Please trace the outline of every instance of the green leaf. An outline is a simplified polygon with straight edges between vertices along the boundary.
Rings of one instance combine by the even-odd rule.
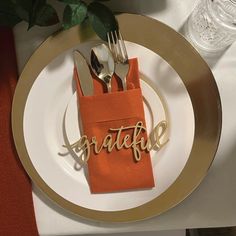
[[[11,1],[7,0],[1,0],[0,3],[0,25],[3,26],[8,26],[12,27],[21,21],[21,20],[17,15],[15,11],[15,6]]]
[[[41,9],[42,8],[46,5],[46,0],[32,0],[34,1],[30,0],[32,1],[32,7],[30,12],[29,13],[29,21],[28,30],[32,27],[38,23],[36,23],[37,19],[37,15],[38,13]],[[25,1],[27,0],[23,0]]]
[[[15,7],[14,3],[8,0],[0,0],[0,25],[3,26],[8,26],[12,27],[21,21],[21,20],[17,15],[15,11]]]
[[[45,4],[36,12],[35,23],[36,25],[43,26],[48,26],[53,25],[59,22],[59,20],[56,11],[51,5],[47,4]]]
[[[109,8],[102,4],[98,2],[92,2],[88,7],[88,12],[89,20],[94,30],[100,38],[106,41],[107,41],[107,32],[111,31],[118,30],[118,24],[116,19],[114,15]]]
[[[0,11],[0,25],[3,26],[7,26],[12,27],[14,26],[22,20],[18,17],[14,15],[13,15]]]
[[[66,29],[67,29],[75,25],[80,24],[84,21],[87,15],[87,5],[82,1],[80,1],[80,3],[76,5],[74,4],[67,5],[65,8],[63,16],[63,28]]]
[[[53,25],[59,22],[59,20],[56,11],[51,5],[46,3],[46,0],[14,0],[16,4],[15,9],[16,12],[19,17],[29,23],[28,28],[28,30],[35,25],[44,26],[48,26]]]
[[[15,5],[15,6],[20,7],[26,11],[29,12],[31,11],[33,5],[33,1],[31,0],[15,0],[13,1]]]
[[[83,1],[79,0],[58,0],[58,1],[68,4],[79,4]]]
[[[15,11],[18,16],[19,17],[23,20],[29,22],[30,14],[31,10],[33,6],[33,1],[29,0],[14,0],[15,6]]]
[[[18,17],[22,19],[23,20],[28,22],[29,20],[29,12],[31,12],[26,10],[21,6],[17,6],[19,5],[15,6],[15,11]]]

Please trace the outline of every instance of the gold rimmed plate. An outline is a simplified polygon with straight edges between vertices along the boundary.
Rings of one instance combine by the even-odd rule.
[[[144,96],[150,104],[151,110],[155,110],[155,98],[157,107],[160,95],[160,101],[166,105],[168,111],[170,126],[170,141],[161,152],[152,155],[157,159],[152,160],[155,172],[156,187],[151,190],[136,191],[99,195],[90,194],[82,174],[73,170],[71,161],[58,155],[64,143],[63,128],[63,121],[70,123],[66,114],[68,106],[73,111],[72,98],[74,91],[72,81],[73,62],[70,56],[73,49],[78,48],[86,54],[88,41],[96,40],[96,37],[88,26],[80,27],[75,27],[67,31],[57,33],[45,41],[35,52],[24,69],[18,83],[14,97],[12,117],[12,124],[15,143],[20,158],[28,174],[40,189],[50,198],[64,208],[83,217],[94,220],[112,222],[125,222],[139,220],[158,215],[179,203],[195,189],[205,176],[214,158],[218,145],[221,128],[221,108],[219,94],[212,73],[206,64],[190,44],[176,32],[162,23],[144,16],[128,14],[122,14],[117,16],[122,34],[127,41],[129,55],[138,57],[141,71],[150,81],[143,85]],[[133,26],[134,22],[139,25],[141,30],[136,30]],[[166,175],[160,171],[164,168]],[[122,199],[130,199],[123,203]],[[67,124],[65,131],[70,129]],[[62,174],[63,180],[58,179]]]

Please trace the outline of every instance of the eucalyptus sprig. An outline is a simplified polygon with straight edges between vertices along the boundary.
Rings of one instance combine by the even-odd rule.
[[[86,21],[89,21],[94,30],[101,39],[106,40],[106,33],[110,31],[118,29],[118,24],[114,15],[112,11],[106,6],[101,2],[110,0],[95,0],[91,1],[81,0],[56,0],[65,4],[63,15],[63,19],[62,26],[64,29],[68,29],[73,26],[81,24]],[[0,0],[0,25],[8,26],[12,27],[22,21],[28,22],[28,30],[36,25],[41,26],[50,26],[59,23],[58,15],[54,7],[46,2],[48,0]]]

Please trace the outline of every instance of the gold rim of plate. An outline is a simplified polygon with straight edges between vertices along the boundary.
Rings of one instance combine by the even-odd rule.
[[[132,14],[120,14],[117,17],[123,37],[128,41],[136,43],[145,47],[151,50],[160,56],[169,63],[179,75],[187,89],[192,103],[195,119],[195,129],[194,140],[191,152],[187,162],[181,173],[172,185],[164,192],[154,199],[140,206],[126,210],[116,211],[99,211],[85,208],[70,202],[59,195],[44,182],[34,167],[28,154],[24,140],[23,125],[24,110],[28,94],[36,78],[46,65],[50,63],[53,59],[66,50],[76,46],[81,43],[97,38],[89,26],[77,26],[65,31],[59,32],[49,37],[34,53],[26,65],[20,77],[14,96],[12,111],[12,125],[14,140],[19,157],[25,169],[35,184],[51,199],[65,209],[82,217],[92,220],[106,222],[127,222],[140,220],[152,217],[160,214],[175,206],[187,197],[200,183],[207,173],[215,156],[218,147],[221,131],[222,116],[221,111],[221,104],[218,90],[212,72],[204,61],[194,48],[189,44],[187,40],[178,33],[166,25],[156,20],[144,16]],[[139,25],[137,29],[134,25]]]

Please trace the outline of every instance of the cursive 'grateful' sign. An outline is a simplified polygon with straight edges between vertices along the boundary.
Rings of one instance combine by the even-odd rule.
[[[164,136],[166,136],[167,128],[167,121],[163,120],[158,123],[153,130],[150,135],[146,140],[142,133],[147,131],[142,121],[138,121],[135,126],[122,126],[118,128],[110,128],[107,135],[103,139],[100,144],[95,136],[90,139],[85,135],[84,135],[77,141],[72,144],[67,145],[63,145],[63,147],[67,148],[69,152],[72,151],[77,155],[80,165],[86,164],[89,159],[91,151],[98,155],[104,149],[111,153],[114,149],[118,150],[125,149],[132,149],[134,157],[137,162],[141,160],[141,152],[144,151],[150,152],[152,150],[159,150],[168,142],[168,138],[163,139]],[[121,139],[122,133],[126,132],[132,130],[132,133],[126,134]],[[115,133],[115,138],[111,135]]]

